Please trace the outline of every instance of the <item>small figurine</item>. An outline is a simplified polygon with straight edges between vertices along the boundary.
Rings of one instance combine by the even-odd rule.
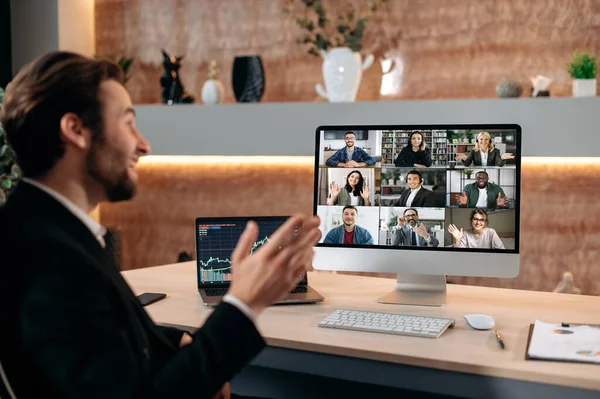
[[[162,102],[169,105],[183,103],[194,103],[194,97],[187,93],[186,93],[180,80],[178,71],[181,65],[182,56],[178,57],[170,56],[162,49],[163,57],[163,62],[164,70],[160,80],[162,88]]]
[[[549,90],[549,85],[551,84],[552,80],[544,76],[540,75],[536,75],[535,77],[529,77],[532,84],[532,88],[531,95],[533,97],[546,97],[550,96]]]
[[[557,285],[552,292],[558,293],[573,294],[581,294],[581,289],[574,286],[574,275],[570,272],[565,272],[561,281]]]
[[[224,88],[222,83],[218,79],[219,69],[217,65],[216,61],[212,60],[210,64],[208,78],[209,78],[203,85],[201,93],[201,97],[204,104],[218,104],[222,102],[224,97]]]

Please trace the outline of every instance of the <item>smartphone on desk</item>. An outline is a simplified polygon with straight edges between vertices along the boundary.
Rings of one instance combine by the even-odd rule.
[[[143,307],[153,303],[165,298],[167,295],[163,293],[143,293],[137,296],[137,297]]]

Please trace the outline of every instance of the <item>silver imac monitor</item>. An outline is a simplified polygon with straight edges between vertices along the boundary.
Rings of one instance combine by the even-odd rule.
[[[440,306],[446,303],[446,275],[512,278],[518,276],[520,239],[521,126],[514,124],[449,125],[385,125],[319,126],[316,132],[314,188],[314,213],[320,216],[322,237],[315,249],[314,267],[318,270],[397,273],[396,289],[378,300],[382,303]]]

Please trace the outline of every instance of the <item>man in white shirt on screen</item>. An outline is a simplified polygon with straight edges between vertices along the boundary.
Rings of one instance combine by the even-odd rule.
[[[435,207],[435,195],[431,190],[425,189],[422,185],[424,180],[420,172],[416,170],[412,170],[407,173],[406,182],[409,189],[405,191],[400,197],[392,202],[389,206],[428,207]]]

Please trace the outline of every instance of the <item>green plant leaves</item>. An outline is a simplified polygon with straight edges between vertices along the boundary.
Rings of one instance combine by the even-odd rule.
[[[307,52],[312,55],[321,56],[319,50],[326,50],[332,47],[347,47],[356,52],[363,49],[362,42],[366,25],[371,15],[378,9],[378,5],[389,2],[389,0],[368,0],[366,3],[368,11],[357,19],[356,10],[352,2],[347,2],[345,11],[334,18],[335,24],[330,24],[330,18],[322,0],[299,0],[304,9],[300,12],[297,8],[298,0],[290,0],[286,0],[281,12],[290,16],[298,26],[309,33],[308,37],[295,41],[299,44],[311,44]],[[308,17],[307,12],[315,14]]]
[[[16,184],[21,175],[20,170],[16,164],[16,155],[8,145],[4,130],[0,123],[0,205],[4,203],[8,194]],[[0,88],[0,110],[4,99],[4,92],[2,88]]]
[[[598,68],[597,57],[591,54],[587,53],[577,53],[577,52],[573,54],[571,62],[567,65],[568,71],[571,77],[575,79],[594,79],[596,76]]]

